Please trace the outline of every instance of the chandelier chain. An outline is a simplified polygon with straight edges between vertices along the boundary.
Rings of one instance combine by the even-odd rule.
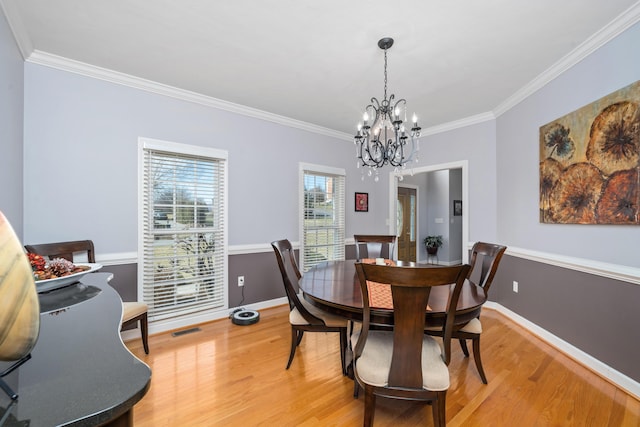
[[[387,98],[387,80],[388,82],[387,75],[387,49],[384,49],[384,100],[388,99]]]

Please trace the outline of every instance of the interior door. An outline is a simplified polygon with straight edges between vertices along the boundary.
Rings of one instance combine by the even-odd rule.
[[[416,254],[417,244],[416,240],[417,228],[417,206],[416,193],[416,188],[398,187],[397,216],[398,248],[398,260],[416,262]]]

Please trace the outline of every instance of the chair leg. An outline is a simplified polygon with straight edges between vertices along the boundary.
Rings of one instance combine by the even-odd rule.
[[[486,384],[488,383],[483,367],[481,359],[480,350],[480,335],[473,339],[473,351],[475,363],[480,376],[483,383]]]
[[[302,333],[302,331],[298,332],[293,326],[291,329],[292,334],[291,335],[291,346],[289,359],[287,364],[286,369],[290,369],[289,368],[295,355],[296,348],[300,341]]]
[[[347,335],[346,328],[340,330],[339,335],[340,333],[340,349],[341,363],[343,376],[347,375],[346,357]]]
[[[299,346],[301,342],[303,337],[304,331],[300,330],[299,330],[297,334],[298,335],[297,339],[296,346]]]
[[[358,399],[359,395],[359,391],[360,389],[358,381],[355,378],[354,380],[354,386],[353,397],[356,399]]]
[[[365,387],[365,409],[363,427],[369,427],[373,425],[373,423],[375,412],[376,396],[373,392],[373,389],[370,387]]]
[[[459,339],[460,345],[465,357],[469,357],[469,353],[465,339]]]
[[[144,313],[140,320],[141,333],[145,354],[149,355],[148,336],[148,317],[147,313]]]
[[[432,410],[433,414],[434,426],[439,427],[446,427],[446,391],[442,391],[436,393],[436,400],[432,404]]]

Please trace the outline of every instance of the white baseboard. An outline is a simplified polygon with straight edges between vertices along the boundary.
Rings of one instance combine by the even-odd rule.
[[[631,378],[609,366],[567,342],[505,307],[495,302],[488,301],[484,306],[489,309],[492,309],[504,315],[533,334],[579,363],[625,391],[640,401],[640,384]]]
[[[211,321],[225,318],[229,318],[231,309],[225,309],[216,311],[209,311],[176,319],[171,319],[155,322],[149,325],[149,335],[180,329]],[[253,304],[243,305],[242,308],[250,310],[255,310],[264,309],[281,305],[288,304],[288,300],[285,296],[280,298],[274,299]],[[140,339],[141,335],[139,328],[121,331],[122,340],[126,342],[131,340]]]

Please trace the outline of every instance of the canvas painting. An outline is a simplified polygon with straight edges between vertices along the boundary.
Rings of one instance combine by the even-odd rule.
[[[574,224],[639,224],[639,194],[638,190],[640,146],[640,80],[632,84],[541,127],[539,136],[540,142],[540,196],[539,201],[540,219],[541,223]]]

